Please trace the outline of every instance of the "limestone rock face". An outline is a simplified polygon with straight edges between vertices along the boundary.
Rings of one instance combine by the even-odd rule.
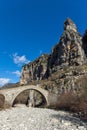
[[[60,39],[59,44],[56,45],[53,50],[51,55],[50,64],[52,66],[57,65],[55,66],[64,65],[80,65],[84,62],[85,56],[82,46],[82,36],[77,32],[76,25],[69,19],[67,19],[64,24],[64,31]]]
[[[77,28],[73,21],[72,20],[68,18],[68,20],[67,18],[65,22],[64,23],[64,30],[74,30],[72,31],[77,32]]]
[[[84,35],[83,38],[83,48],[85,52],[87,58],[87,30],[86,30]]]
[[[87,54],[87,30],[83,38],[82,40],[82,36],[78,33],[77,28],[73,21],[72,20],[68,18],[64,23],[64,31],[62,35],[58,44],[52,49],[52,53],[50,55],[46,54],[43,55],[34,61],[30,63],[23,66],[22,69],[22,73],[20,82],[21,84],[25,84],[29,83],[33,81],[40,81],[44,79],[46,79],[51,76],[52,76],[53,73],[60,70],[60,68],[65,69],[63,68],[67,66],[71,67],[75,66],[79,66],[85,63]],[[86,57],[85,55],[86,52]],[[85,50],[85,54],[84,52]]]
[[[48,65],[47,66],[48,62],[49,56],[48,54],[45,54],[43,55],[37,59],[35,61],[25,65],[22,67],[22,71],[20,83],[22,84],[26,84],[34,80],[41,80],[48,77],[47,69]]]

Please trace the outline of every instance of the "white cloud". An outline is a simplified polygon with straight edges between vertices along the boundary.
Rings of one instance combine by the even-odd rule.
[[[20,56],[16,53],[14,54],[13,55],[13,60],[15,64],[21,65],[26,64],[30,62],[26,57],[25,55]]]
[[[0,78],[0,84],[2,87],[5,83],[6,84],[10,82],[10,79],[8,78]]]
[[[15,71],[11,73],[14,74],[18,76],[19,78],[21,76],[21,72],[18,70]]]

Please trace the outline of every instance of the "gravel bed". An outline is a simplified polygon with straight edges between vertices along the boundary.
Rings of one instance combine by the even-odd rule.
[[[57,111],[49,109],[35,108],[30,108],[23,106],[21,107],[17,107],[8,109],[1,111],[0,112],[0,130],[86,130],[87,127],[86,123],[84,123],[77,118],[72,117],[69,113],[61,111]]]

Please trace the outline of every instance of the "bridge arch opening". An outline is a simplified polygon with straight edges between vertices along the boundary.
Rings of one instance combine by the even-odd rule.
[[[12,105],[13,107],[18,105],[16,104],[23,104],[27,106],[28,107],[45,107],[47,105],[47,101],[45,95],[41,92],[35,89],[26,89],[28,90],[24,90],[18,94],[16,96],[13,101]]]

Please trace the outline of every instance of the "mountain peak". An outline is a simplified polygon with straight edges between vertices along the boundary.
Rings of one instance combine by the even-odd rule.
[[[72,30],[76,32],[77,32],[77,28],[74,22],[69,18],[67,18],[64,23],[64,30]]]
[[[64,23],[64,31],[62,35],[58,44],[54,46],[54,47],[51,54],[49,55],[43,55],[36,60],[29,64],[24,66],[22,69],[21,81],[19,82],[22,84],[26,84],[30,82],[44,80],[42,79],[47,79],[51,74],[55,72],[60,68],[62,68],[68,66],[79,66],[85,63],[86,59],[83,47],[82,46],[82,37],[77,30],[77,28],[73,21],[71,19],[67,18]],[[87,50],[86,46],[85,48]],[[83,45],[85,46],[87,45]]]

